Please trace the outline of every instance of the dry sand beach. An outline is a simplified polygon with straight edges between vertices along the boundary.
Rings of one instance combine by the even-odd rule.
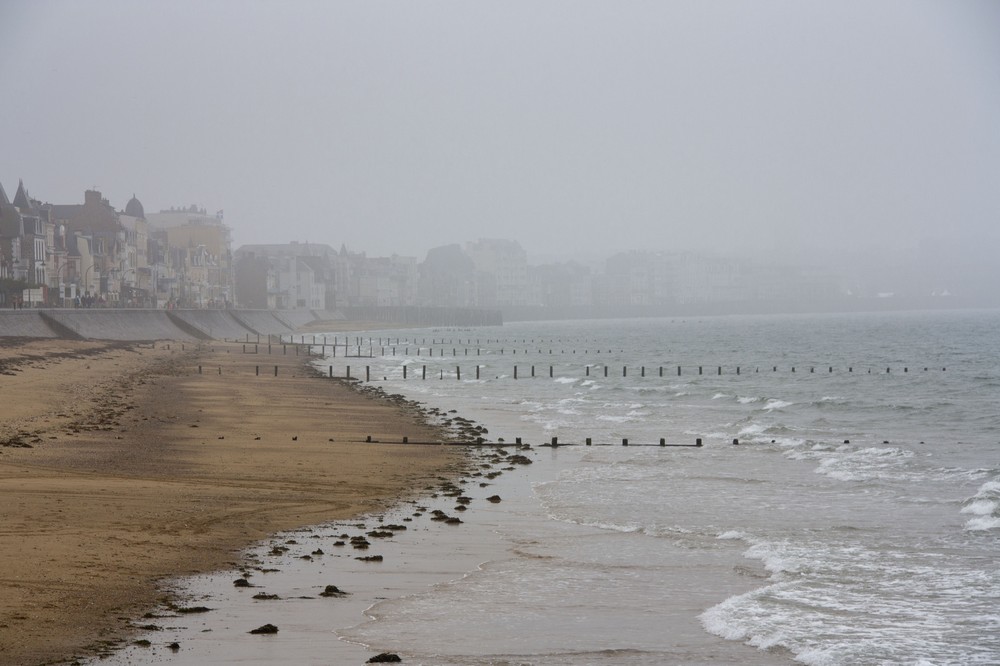
[[[240,549],[277,531],[358,515],[385,507],[444,472],[458,472],[465,462],[461,451],[450,447],[364,444],[367,434],[387,439],[436,440],[442,436],[413,408],[363,395],[339,382],[311,376],[304,356],[243,354],[240,344],[178,345],[12,339],[0,339],[0,583],[0,664],[43,664],[98,653],[128,637],[134,621],[162,595],[157,583],[169,577],[210,571],[235,564]],[[268,369],[255,374],[255,364]]]

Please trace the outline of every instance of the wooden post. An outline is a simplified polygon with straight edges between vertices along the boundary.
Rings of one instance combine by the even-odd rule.
[[[345,375],[347,379],[351,378],[350,369],[350,365],[346,366],[346,373]]]
[[[456,366],[456,368],[457,380],[461,380],[461,373],[460,366]]]
[[[403,379],[406,380],[407,376],[407,366],[405,365],[403,365]]]
[[[366,382],[370,382],[370,366],[365,365],[365,368]]]
[[[422,368],[422,379],[425,380],[426,378],[426,365],[423,365]]]
[[[591,446],[592,444],[592,438],[588,437],[587,437],[585,441],[586,446]]]
[[[659,442],[659,446],[663,447],[663,446],[667,445],[665,443],[665,438],[660,438]]]
[[[274,367],[274,376],[277,377],[278,375],[278,367],[276,364]]]

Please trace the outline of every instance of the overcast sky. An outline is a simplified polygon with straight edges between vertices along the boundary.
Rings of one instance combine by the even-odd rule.
[[[310,240],[370,253],[423,256],[430,247],[484,237],[516,238],[533,256],[599,255],[630,248],[798,253],[863,246],[904,247],[930,236],[954,236],[996,243],[1000,226],[1000,1],[900,1],[482,2],[0,1],[0,181],[12,197],[21,177],[34,197],[54,203],[82,203],[84,190],[96,185],[118,209],[135,193],[149,212],[192,203],[224,212],[236,245]]]

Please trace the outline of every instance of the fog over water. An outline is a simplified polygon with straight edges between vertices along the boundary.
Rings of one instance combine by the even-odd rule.
[[[533,258],[595,258],[632,248],[832,258],[863,250],[884,256],[942,249],[956,265],[982,266],[1000,249],[1000,122],[1000,5],[994,2],[414,2],[33,2],[2,0],[0,4],[0,78],[6,93],[0,116],[4,133],[0,181],[11,191],[22,177],[34,196],[55,203],[82,203],[84,189],[96,186],[118,208],[135,193],[150,211],[193,203],[224,212],[237,246],[247,243],[323,242],[375,255],[424,255],[430,247],[484,237],[516,238]]]

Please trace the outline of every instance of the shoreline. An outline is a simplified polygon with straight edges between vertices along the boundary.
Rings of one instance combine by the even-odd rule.
[[[362,443],[368,434],[399,440],[402,436],[441,439],[442,429],[426,423],[418,409],[391,399],[379,399],[338,382],[315,377],[307,356],[267,358],[280,366],[280,376],[258,377],[236,344],[149,344],[8,339],[0,347],[0,398],[6,406],[0,426],[0,514],[5,522],[0,544],[6,591],[0,602],[0,661],[7,663],[53,663],[103,653],[136,634],[134,619],[157,604],[162,580],[231,567],[244,549],[281,531],[369,514],[399,503],[442,474],[453,476],[465,469],[465,452],[455,448]],[[198,374],[197,365],[218,367],[218,373]]]

